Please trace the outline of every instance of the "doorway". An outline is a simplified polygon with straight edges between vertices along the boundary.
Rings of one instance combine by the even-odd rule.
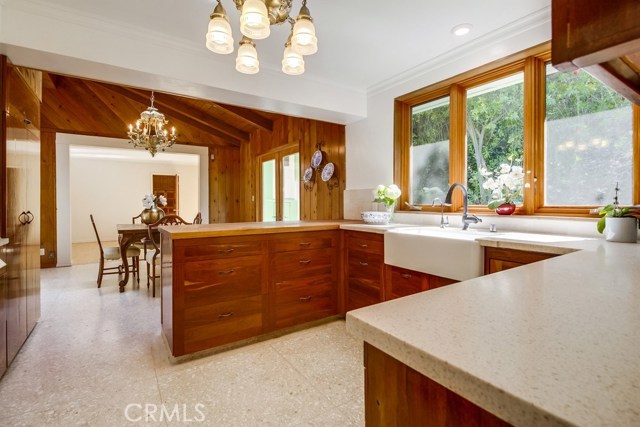
[[[300,158],[297,145],[284,148],[280,150],[263,155],[259,157],[259,169],[257,175],[259,179],[259,192],[258,215],[259,220],[264,222],[273,221],[296,221],[300,219]]]

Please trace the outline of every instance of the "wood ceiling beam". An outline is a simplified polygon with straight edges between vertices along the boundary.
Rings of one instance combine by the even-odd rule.
[[[249,142],[249,133],[238,129],[229,124],[217,119],[206,113],[191,106],[184,102],[178,101],[175,96],[160,94],[155,95],[155,103],[165,109],[183,114],[203,124],[214,128],[226,134],[243,142]]]
[[[236,146],[240,146],[242,142],[240,139],[229,135],[207,124],[205,124],[171,107],[164,106],[167,110],[171,110],[171,116],[180,121],[192,127],[222,139],[230,145]],[[89,83],[99,85],[113,92],[145,105],[149,103],[150,97],[146,93],[139,91],[115,85],[112,85],[99,82],[93,82]]]
[[[260,115],[252,110],[245,108],[231,105],[215,103],[220,107],[228,111],[238,117],[253,124],[254,125],[267,131],[272,132],[273,130],[273,121]]]

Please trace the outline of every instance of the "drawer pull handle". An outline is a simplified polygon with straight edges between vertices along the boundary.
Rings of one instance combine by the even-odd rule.
[[[360,244],[358,245],[362,248],[367,248],[368,246],[368,244]]]
[[[304,246],[306,247],[311,245],[311,242],[300,242],[299,244],[300,246]]]
[[[234,315],[234,312],[230,311],[230,312],[223,313],[218,315],[218,318],[222,319],[224,318],[228,318]]]
[[[402,277],[406,279],[409,279],[413,276],[410,274],[405,273],[401,275]]]
[[[367,266],[369,265],[368,262],[362,261],[359,262],[361,266]]]
[[[228,254],[234,252],[234,248],[230,248],[226,249],[220,249],[219,248],[218,253],[223,254]]]
[[[312,296],[310,295],[305,297],[301,297],[298,299],[302,302],[307,302],[311,300],[312,298]]]
[[[220,275],[229,275],[234,273],[236,271],[233,269],[229,270],[219,271],[218,274]]]
[[[300,264],[304,264],[305,265],[310,263],[312,261],[309,259],[302,259],[304,260],[299,260],[299,261]]]

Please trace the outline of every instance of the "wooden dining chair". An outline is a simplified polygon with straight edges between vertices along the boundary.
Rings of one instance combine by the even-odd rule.
[[[155,297],[156,279],[161,276],[156,272],[160,262],[160,236],[158,231],[158,227],[164,225],[172,225],[191,224],[177,215],[166,215],[153,224],[148,225],[148,236],[145,242],[145,251],[144,256],[147,266],[147,288],[152,284],[152,296]]]
[[[198,212],[193,221],[193,224],[202,224],[202,216],[201,212]]]
[[[122,261],[120,249],[118,246],[103,246],[92,214],[90,214],[90,218],[100,250],[100,256],[99,269],[97,283],[99,289],[101,286],[103,275],[116,274],[123,274],[123,266],[122,264],[112,267],[105,267],[105,261]],[[139,259],[141,251],[138,247],[130,246],[127,250],[127,257],[131,257],[131,272],[137,279],[139,284]]]

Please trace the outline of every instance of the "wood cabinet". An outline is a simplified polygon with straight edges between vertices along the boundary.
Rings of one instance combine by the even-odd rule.
[[[543,253],[510,249],[501,248],[485,247],[484,254],[484,274],[490,274],[524,265],[558,256],[557,254]]]
[[[406,427],[423,426],[427,427],[466,426],[503,427],[509,424],[471,402],[397,360],[373,346],[364,342],[365,389],[365,421],[367,427]]]
[[[291,236],[275,238],[270,241],[272,305],[273,313],[272,329],[278,329],[328,317],[337,313],[338,255],[339,257],[338,232],[313,232],[295,233]]]
[[[257,336],[275,330],[331,316],[337,314],[337,294],[339,274],[339,231],[295,232],[274,234],[168,240],[164,233],[162,240],[162,308],[163,330],[174,356],[179,356],[215,347],[219,345]]]
[[[395,266],[386,265],[385,284],[385,300],[389,300],[406,296],[420,292],[430,290],[458,282],[455,280],[415,271]]]
[[[378,303],[383,302],[384,262],[384,239],[382,234],[353,231],[345,231],[345,275],[346,297],[346,311],[348,311]]]
[[[2,261],[0,269],[0,379],[6,371],[7,367],[7,329],[6,298],[7,285],[6,264],[6,252],[4,246],[0,248],[0,260]]]
[[[9,65],[3,56],[2,61],[3,107],[2,144],[5,155],[1,189],[3,206],[1,228],[2,236],[9,239],[6,249],[7,256],[5,300],[6,330],[6,364],[11,363],[39,318],[40,314],[40,134],[40,101],[37,90],[24,77],[35,73],[18,72],[17,68]]]
[[[613,2],[605,2],[598,0],[552,0],[552,62],[557,69],[567,71],[583,68],[636,104],[640,104],[640,24],[640,2],[636,0],[617,0]]]

